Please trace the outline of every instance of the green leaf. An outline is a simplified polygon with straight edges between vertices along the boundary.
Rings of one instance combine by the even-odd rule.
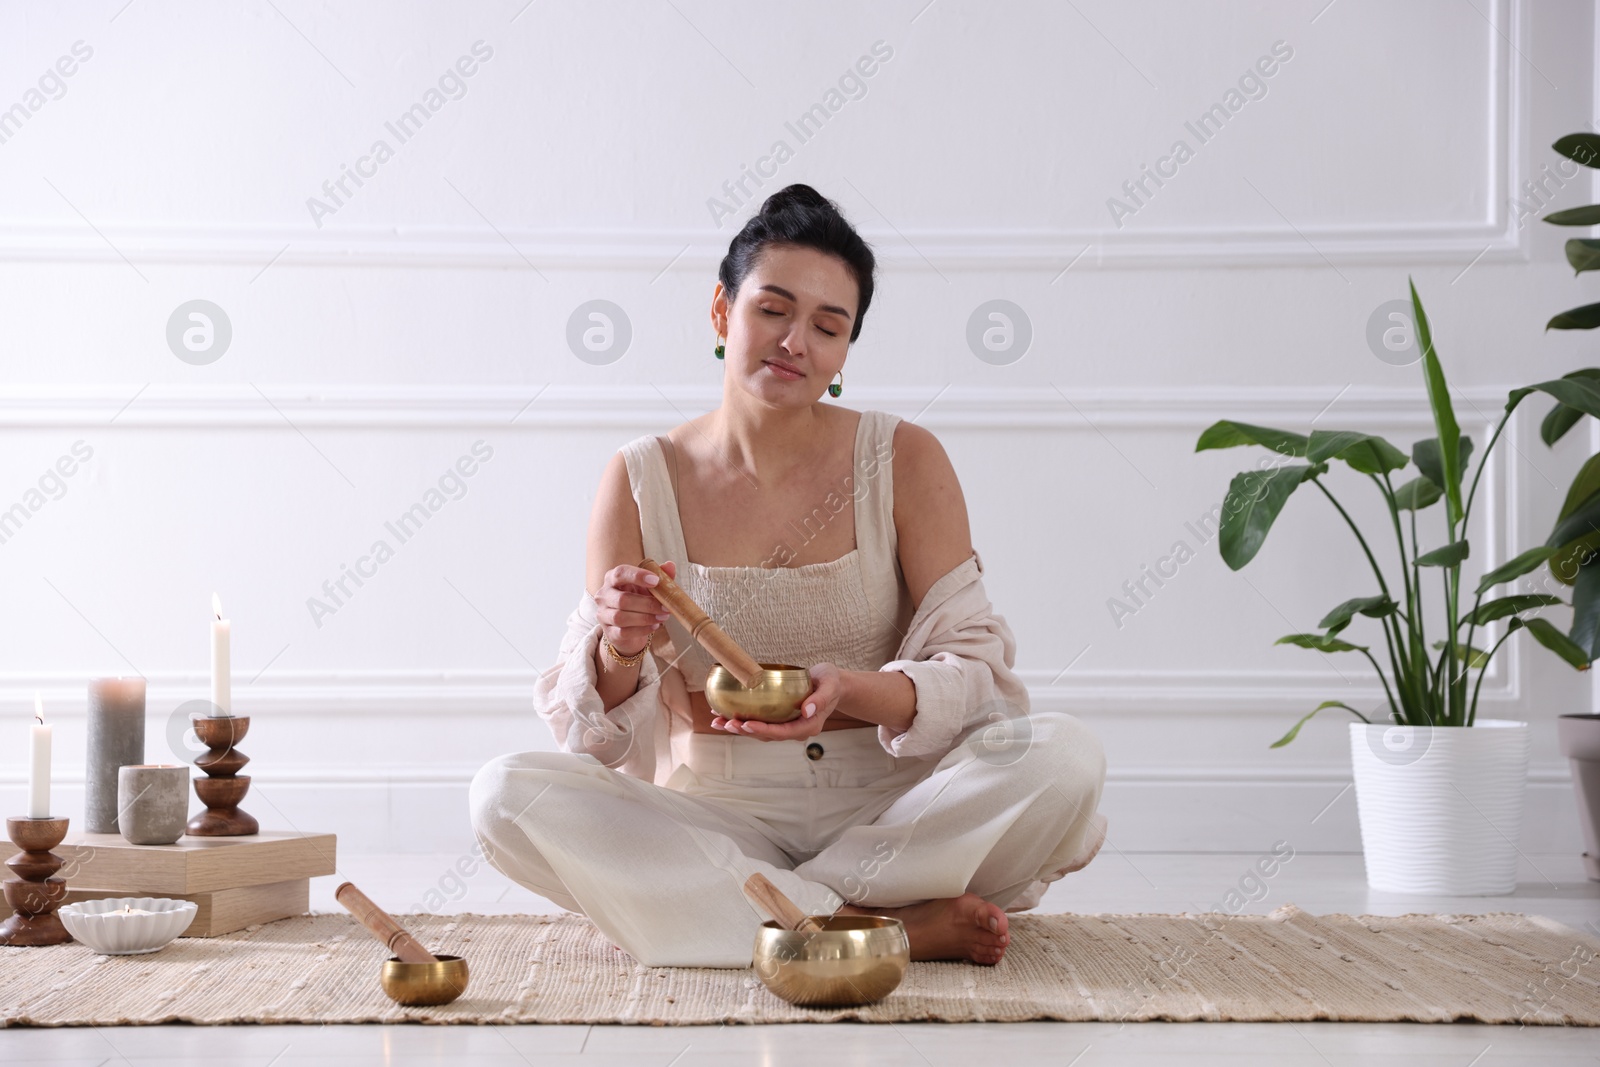
[[[1238,570],[1248,563],[1259,550],[1267,534],[1290,494],[1306,479],[1326,472],[1327,466],[1321,463],[1314,465],[1288,465],[1265,470],[1246,471],[1234,476],[1224,503],[1224,510],[1219,535],[1220,552],[1230,569]]]
[[[1591,456],[1575,477],[1564,500],[1555,528],[1546,543],[1559,545],[1559,551],[1550,558],[1551,574],[1562,584],[1573,585],[1581,569],[1600,551],[1600,456]]]
[[[1544,392],[1563,404],[1600,419],[1600,372],[1593,368],[1586,368],[1557,379],[1515,389],[1509,392],[1505,410],[1509,413],[1528,395],[1536,391]]]
[[[1565,244],[1565,251],[1569,263],[1577,273],[1600,269],[1600,240],[1588,239],[1569,239]]]
[[[1542,618],[1531,618],[1524,621],[1527,629],[1540,643],[1579,670],[1587,670],[1591,662],[1590,658],[1581,647],[1547,620]]]
[[[1367,647],[1351,644],[1330,634],[1316,634],[1301,633],[1287,635],[1278,639],[1274,644],[1288,644],[1324,652],[1367,651]]]
[[[1572,514],[1580,507],[1600,492],[1600,454],[1589,458],[1574,478],[1566,496],[1557,518],[1558,522]]]
[[[1592,661],[1600,652],[1600,562],[1581,566],[1572,590],[1574,613],[1570,636],[1575,645]]]
[[[1483,667],[1489,662],[1489,654],[1483,650],[1475,647],[1471,647],[1469,656],[1469,647],[1457,642],[1455,645],[1457,661],[1465,663],[1468,669]],[[1437,649],[1443,649],[1447,646],[1444,640],[1434,642],[1432,648]]]
[[[1561,546],[1549,560],[1548,567],[1551,576],[1562,585],[1573,586],[1581,569],[1600,554],[1600,529],[1587,533]]]
[[[1417,557],[1415,563],[1420,566],[1436,566],[1447,567],[1455,565],[1468,558],[1469,550],[1468,540],[1459,540],[1436,549]]]
[[[1592,533],[1600,532],[1600,494],[1592,494],[1574,508],[1570,513],[1559,519],[1545,543],[1548,546],[1563,548],[1571,543]]]
[[[1552,148],[1561,155],[1590,168],[1600,167],[1600,136],[1590,132],[1581,132],[1563,136],[1552,144]]]
[[[1395,601],[1382,594],[1368,597],[1347,600],[1328,613],[1318,624],[1330,637],[1345,628],[1357,613],[1374,618],[1381,618],[1394,614],[1398,607]]]
[[[1442,498],[1443,492],[1437,484],[1425,477],[1419,476],[1397,488],[1394,494],[1397,509],[1419,511],[1432,505]],[[1471,439],[1463,437],[1463,443]]]
[[[1600,205],[1587,205],[1551,213],[1543,218],[1548,223],[1559,225],[1582,226],[1600,224]]]
[[[1547,545],[1529,549],[1496,569],[1483,576],[1475,590],[1475,595],[1480,596],[1495,585],[1512,580],[1530,572],[1538,567],[1558,550]]]
[[[1421,474],[1442,490],[1444,485],[1443,465],[1437,438],[1421,439],[1413,445],[1413,458]],[[1472,437],[1462,436],[1459,442],[1460,468],[1464,471],[1474,447]]]
[[[1545,594],[1526,594],[1503,597],[1483,604],[1474,612],[1470,612],[1460,620],[1459,626],[1469,625],[1484,626],[1490,622],[1519,612],[1539,607],[1559,605],[1566,603],[1558,597]]]
[[[1583,568],[1600,556],[1600,532],[1596,532],[1565,546],[1549,562],[1550,574],[1560,583],[1567,586],[1574,586],[1577,578],[1581,575]]]
[[[1463,507],[1461,489],[1462,465],[1459,452],[1460,430],[1453,411],[1447,383],[1431,336],[1431,329],[1415,287],[1408,279],[1419,343],[1423,353],[1422,361],[1425,381],[1436,428],[1442,461],[1442,473],[1447,509],[1447,526],[1452,529],[1463,519]]]
[[[1262,445],[1286,455],[1302,457],[1306,454],[1307,438],[1302,434],[1227,420],[1220,420],[1205,430],[1197,441],[1195,451],[1233,447],[1241,445]]]
[[[1570,309],[1553,317],[1547,322],[1546,329],[1570,329],[1585,330],[1594,328],[1600,324],[1600,302]]]
[[[1305,456],[1312,462],[1321,462],[1333,458],[1341,459],[1361,473],[1380,474],[1404,467],[1409,461],[1405,453],[1379,436],[1353,431],[1318,431],[1311,432]]]
[[[1583,411],[1558,402],[1546,416],[1541,425],[1541,438],[1547,446],[1552,446],[1584,415]],[[1587,378],[1593,380],[1600,380],[1600,368],[1583,368],[1562,376],[1568,378]]]
[[[1325,701],[1312,711],[1298,720],[1292,728],[1281,738],[1268,747],[1275,748],[1283,747],[1294,740],[1303,726],[1320,711],[1333,707],[1338,707],[1351,712],[1363,721],[1370,724],[1371,720],[1360,712],[1339,701]]]
[[[1541,425],[1541,437],[1545,444],[1552,445],[1557,441],[1581,419],[1583,412],[1557,403],[1547,414]]]

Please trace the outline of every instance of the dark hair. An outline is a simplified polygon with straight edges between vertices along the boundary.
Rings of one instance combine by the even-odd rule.
[[[858,285],[858,306],[851,329],[850,342],[856,341],[874,291],[875,258],[870,248],[838,210],[837,205],[806,184],[791,184],[768,197],[731,242],[717,272],[731,305],[741,285],[768,246],[785,245],[812,248],[840,258],[851,271]]]

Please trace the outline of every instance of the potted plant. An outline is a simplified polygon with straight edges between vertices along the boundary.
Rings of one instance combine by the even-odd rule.
[[[1572,586],[1574,621],[1571,637],[1592,657],[1600,654],[1600,561],[1595,558],[1600,542],[1600,457],[1592,455],[1573,480],[1552,537],[1564,531],[1573,539],[1568,549],[1581,548],[1574,556],[1579,566],[1550,564],[1557,580]],[[1583,861],[1588,879],[1600,882],[1600,714],[1562,714],[1557,721],[1561,753],[1570,760],[1585,846]],[[1600,168],[1600,137],[1588,132],[1561,137],[1552,146],[1556,152],[1586,167]],[[1567,258],[1577,274],[1600,268],[1600,240],[1571,238],[1564,244]],[[1547,322],[1546,329],[1592,329],[1600,324],[1600,304],[1590,304],[1560,313]],[[1550,413],[1541,429],[1545,444],[1553,446],[1582,415],[1563,405]],[[1600,205],[1586,205],[1552,213],[1544,218],[1547,223],[1566,226],[1600,225]]]
[[[1350,725],[1351,751],[1368,884],[1378,890],[1500,896],[1513,891],[1529,746],[1527,723],[1476,717],[1484,671],[1505,640],[1521,629],[1578,670],[1587,670],[1591,656],[1540,613],[1566,601],[1548,593],[1507,593],[1499,588],[1528,574],[1563,552],[1557,536],[1487,572],[1471,590],[1472,606],[1464,611],[1459,571],[1471,552],[1465,531],[1485,462],[1518,404],[1534,390],[1550,394],[1565,408],[1600,417],[1600,372],[1589,371],[1513,390],[1465,493],[1462,486],[1473,442],[1460,432],[1424,309],[1413,284],[1410,293],[1420,360],[1436,436],[1415,443],[1409,455],[1379,436],[1356,431],[1316,430],[1307,435],[1224,420],[1204,430],[1195,451],[1257,444],[1306,461],[1242,472],[1232,480],[1219,531],[1220,551],[1229,568],[1239,570],[1255,556],[1290,495],[1303,484],[1315,486],[1349,527],[1372,569],[1378,591],[1341,602],[1318,623],[1321,633],[1291,633],[1277,641],[1323,653],[1357,653],[1369,660],[1383,688],[1387,716],[1377,723],[1342,701],[1327,700],[1302,718],[1271,747],[1288,745],[1311,718],[1326,708],[1344,709],[1362,721]],[[1387,577],[1370,542],[1324,480],[1335,460],[1371,481],[1385,502],[1399,562],[1397,581]],[[1369,647],[1340,636],[1360,616],[1380,630],[1387,674]],[[1418,536],[1418,514],[1443,501],[1443,541],[1424,551]],[[1430,641],[1424,621],[1425,575],[1440,580],[1433,598],[1443,630]],[[1397,487],[1390,476],[1413,463],[1418,474]]]

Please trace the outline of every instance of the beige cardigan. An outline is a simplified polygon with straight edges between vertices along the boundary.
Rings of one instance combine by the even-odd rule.
[[[1029,694],[1014,672],[1015,639],[1003,616],[994,613],[981,581],[983,564],[977,551],[934,583],[913,616],[895,658],[878,669],[904,672],[916,686],[916,709],[910,728],[898,734],[880,725],[877,737],[886,751],[898,757],[916,757],[936,761],[955,748],[975,725],[1021,719],[1029,713]],[[663,670],[656,646],[642,663],[638,690],[607,714],[596,689],[595,655],[601,631],[592,597],[586,593],[569,617],[557,664],[542,672],[534,687],[534,704],[563,751],[590,754],[602,763],[642,779],[663,785],[682,760],[673,750],[673,725],[691,722],[689,694],[680,670],[670,664]]]

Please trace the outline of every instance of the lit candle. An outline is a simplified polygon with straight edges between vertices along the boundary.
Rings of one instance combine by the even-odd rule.
[[[230,651],[230,620],[223,618],[218,596],[213,593],[214,618],[211,625],[211,700],[218,716],[231,716]]]
[[[36,713],[37,723],[31,726],[31,753],[29,788],[29,818],[50,819],[51,753],[52,727],[44,723],[42,712],[42,699],[36,690]]]

